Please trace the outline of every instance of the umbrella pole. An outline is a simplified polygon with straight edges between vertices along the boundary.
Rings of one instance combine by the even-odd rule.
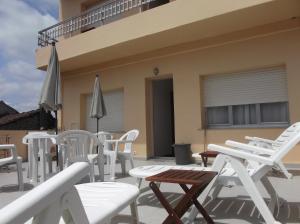
[[[55,132],[57,136],[58,134],[58,122],[57,111],[54,111],[55,115],[56,122],[55,123]],[[58,146],[56,143],[56,161],[57,167],[59,162],[58,159]]]
[[[97,118],[97,132],[96,133],[98,139],[99,124],[99,118]],[[97,155],[99,153],[98,146],[97,147]]]

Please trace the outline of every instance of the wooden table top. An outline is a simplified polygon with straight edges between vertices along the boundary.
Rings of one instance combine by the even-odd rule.
[[[182,170],[170,169],[161,173],[151,176],[146,178],[147,181],[170,183],[185,184],[190,184],[192,185],[197,184],[201,185],[209,183],[217,174],[217,172],[207,171],[184,170]]]
[[[201,155],[208,157],[216,157],[219,153],[215,151],[207,151],[199,153]]]

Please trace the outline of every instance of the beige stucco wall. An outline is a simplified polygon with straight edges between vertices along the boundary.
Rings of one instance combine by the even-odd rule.
[[[286,32],[280,32],[254,38],[250,38],[212,47],[192,50],[185,52],[178,52],[168,56],[161,56],[140,62],[108,67],[97,66],[86,72],[74,71],[62,74],[63,80],[64,107],[63,112],[63,129],[69,129],[72,123],[81,124],[81,128],[85,128],[83,114],[85,105],[83,96],[92,91],[95,74],[100,72],[103,90],[106,91],[122,88],[124,89],[124,129],[138,128],[141,134],[135,146],[136,156],[145,157],[151,155],[151,150],[146,147],[146,94],[145,90],[146,78],[153,78],[153,68],[158,67],[160,71],[159,76],[168,75],[173,75],[175,122],[175,135],[176,143],[192,143],[193,152],[203,150],[203,139],[204,133],[201,129],[201,98],[200,77],[206,75],[239,71],[250,69],[280,65],[284,65],[287,71],[290,118],[291,122],[300,121],[300,109],[299,104],[300,92],[298,88],[300,81],[300,32],[299,28]],[[230,139],[242,141],[245,135],[274,138],[283,130],[279,128],[270,128],[254,129],[239,129],[209,130],[207,134],[207,143],[223,144],[225,140]],[[286,162],[295,163],[300,161],[300,149],[298,145],[286,158]]]
[[[10,144],[15,144],[17,149],[18,156],[21,156],[24,162],[25,161],[26,161],[28,156],[27,151],[27,146],[22,143],[22,142],[23,137],[27,134],[27,131],[19,130],[15,131],[11,130],[0,130],[0,136],[9,136],[10,138]]]

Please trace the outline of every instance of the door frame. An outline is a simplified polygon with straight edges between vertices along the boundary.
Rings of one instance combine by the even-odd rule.
[[[145,78],[145,85],[146,109],[146,136],[147,156],[146,154],[147,159],[153,158],[155,153],[154,152],[154,129],[153,124],[154,120],[153,113],[153,81],[158,80],[172,79],[173,83],[173,93],[174,91],[174,79],[172,74],[167,74],[165,75],[160,75],[158,76]],[[173,96],[173,101],[174,99],[174,94]],[[174,111],[174,106],[173,109]],[[175,128],[174,131],[175,133]]]

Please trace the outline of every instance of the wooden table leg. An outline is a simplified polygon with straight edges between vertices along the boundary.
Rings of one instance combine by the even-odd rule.
[[[167,211],[169,215],[167,219],[162,223],[166,224],[170,224],[175,222],[177,224],[183,224],[183,223],[178,216],[176,212],[165,198],[162,193],[159,189],[155,182],[150,182],[149,186],[150,186],[151,190],[152,189],[156,196],[163,206]]]
[[[207,168],[208,157],[202,154],[201,153],[201,158],[205,168],[206,166]]]
[[[182,222],[180,219],[187,211],[192,204],[194,204],[199,211],[201,213],[208,224],[214,224],[213,220],[211,218],[203,207],[197,200],[197,198],[201,192],[205,189],[206,185],[204,186],[194,185],[189,189],[186,185],[182,184],[180,184],[185,193],[185,194],[174,209],[172,207],[169,203],[165,198],[162,193],[154,182],[150,182],[150,187],[153,191],[157,197],[158,199],[167,211],[169,215],[164,221],[163,224],[173,224],[171,223],[181,224]]]
[[[214,224],[214,222],[202,205],[201,205],[197,199],[198,195],[197,197],[193,197],[192,199],[193,203],[198,210],[202,215],[204,219],[205,219],[208,224]],[[190,189],[185,185],[184,184],[180,184],[180,185],[185,192],[188,193]],[[200,190],[200,193],[205,189],[207,185],[203,186],[202,186]]]

